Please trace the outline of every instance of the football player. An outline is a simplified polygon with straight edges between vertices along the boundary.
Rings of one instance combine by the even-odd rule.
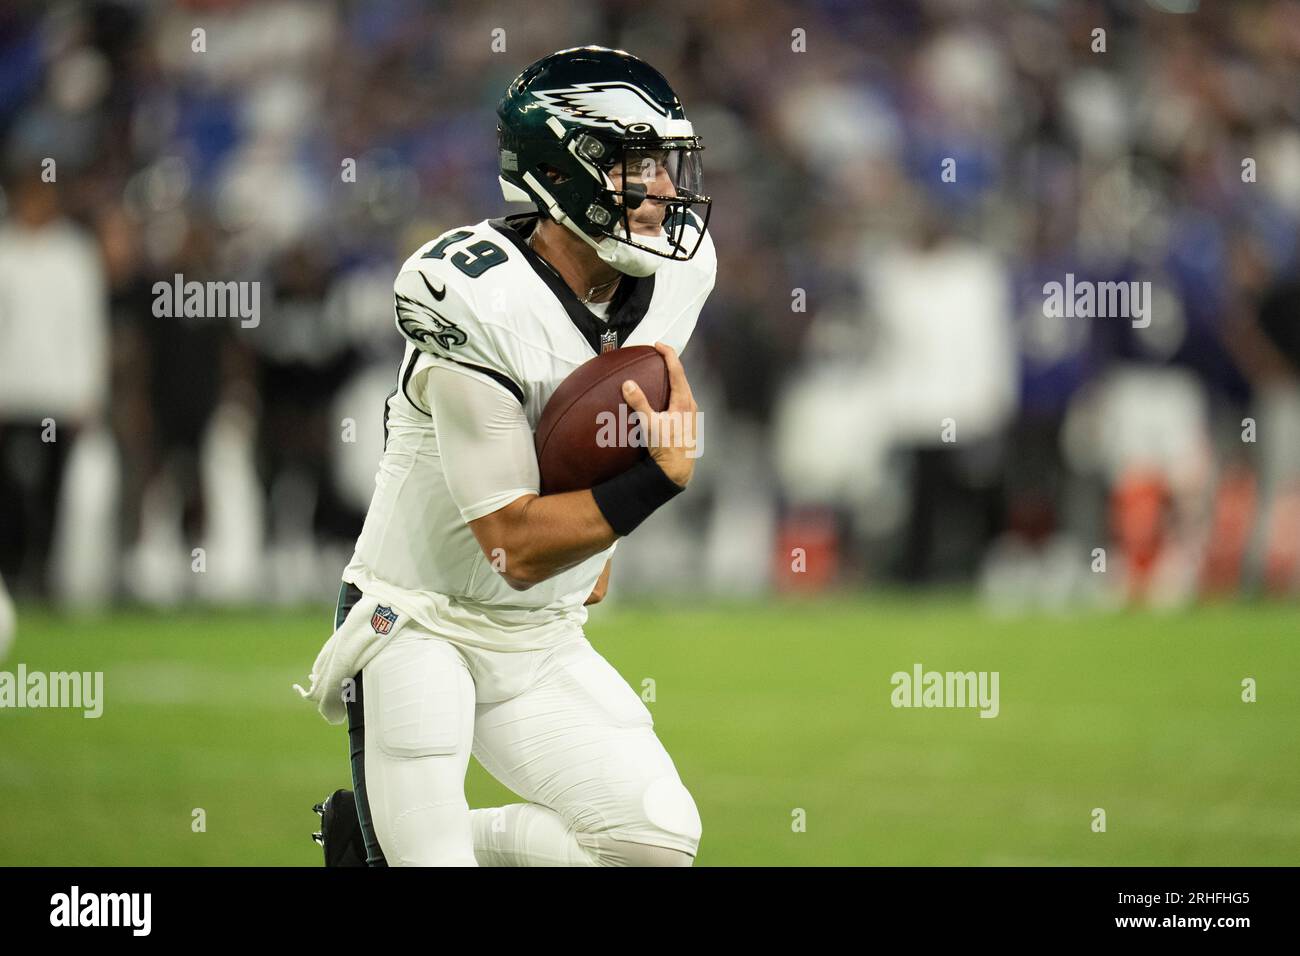
[[[396,325],[409,343],[385,411],[385,448],[364,527],[345,573],[333,633],[314,665],[309,696],[330,722],[348,721],[354,791],[324,803],[326,859],[343,857],[359,822],[369,865],[691,865],[702,833],[697,807],[658,737],[643,701],[582,635],[587,610],[605,595],[616,542],[685,488],[691,479],[695,454],[679,439],[694,430],[696,408],[679,358],[715,280],[716,259],[707,227],[711,203],[701,190],[700,142],[672,88],[658,71],[626,52],[587,46],[553,53],[528,67],[510,84],[498,106],[500,182],[506,199],[534,204],[536,211],[451,229],[415,251],[395,280]],[[623,394],[634,412],[690,417],[686,430],[665,418],[640,465],[590,490],[541,496],[532,432],[550,395],[572,371],[602,351],[642,344],[659,348],[670,372],[669,410],[654,413],[634,383]],[[523,801],[499,808],[469,810],[463,790],[469,754]]]

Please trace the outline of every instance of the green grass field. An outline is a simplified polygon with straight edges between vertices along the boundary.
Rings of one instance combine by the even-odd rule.
[[[1215,865],[1300,863],[1300,609],[1274,605],[1231,605],[1165,615],[1152,613],[999,620],[957,597],[674,607],[615,605],[594,609],[587,635],[635,687],[654,678],[656,726],[699,806],[705,826],[699,864]],[[81,621],[22,608],[18,643],[0,670],[104,670],[106,707],[97,721],[72,711],[0,709],[0,865],[319,865],[311,804],[348,780],[344,729],[325,724],[290,688],[304,677],[329,625],[331,606],[306,611],[128,613]],[[931,669],[1000,672],[1000,716],[982,720],[974,710],[896,709],[890,705],[890,675],[919,662]],[[467,785],[471,807],[511,802],[512,796],[473,763]],[[1240,700],[1245,676],[1258,682],[1258,702]],[[1092,833],[1092,809],[1106,810],[1107,832]],[[192,809],[206,811],[206,832],[192,832]],[[806,833],[791,829],[796,807],[806,813]]]

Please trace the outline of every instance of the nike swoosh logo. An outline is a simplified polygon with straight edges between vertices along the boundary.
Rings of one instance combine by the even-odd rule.
[[[436,291],[427,278],[423,273],[420,273],[422,280],[428,289],[431,296],[437,301],[442,301],[446,295],[446,287]]]

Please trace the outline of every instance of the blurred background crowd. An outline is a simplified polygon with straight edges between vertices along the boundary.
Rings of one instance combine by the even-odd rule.
[[[7,3],[0,9],[0,574],[14,593],[90,606],[113,601],[330,601],[364,515],[383,438],[381,420],[403,345],[392,325],[391,284],[400,261],[439,231],[511,212],[497,188],[494,106],[509,79],[542,54],[589,42],[625,48],[660,68],[706,142],[705,177],[719,262],[717,285],[684,358],[705,418],[698,486],[621,546],[611,593],[705,591],[729,596],[878,585],[974,584],[998,607],[1059,607],[1086,600],[1175,603],[1229,593],[1295,594],[1300,576],[1300,3],[1292,2],[845,0],[680,0],[541,3],[271,1]],[[261,282],[261,320],[254,329],[227,318],[155,318],[152,285],[184,279]],[[1151,322],[1048,315],[1043,285],[1075,280],[1150,282]]]

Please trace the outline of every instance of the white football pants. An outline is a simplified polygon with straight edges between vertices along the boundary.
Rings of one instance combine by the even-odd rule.
[[[651,715],[640,698],[584,637],[544,651],[521,654],[463,649],[411,623],[362,670],[365,735],[365,789],[375,833],[389,865],[491,865],[495,866],[692,865],[702,829],[696,806],[654,730]],[[528,802],[496,808],[469,810],[463,789],[470,751],[491,774]],[[486,684],[508,669],[528,668],[523,690],[504,700],[479,704],[472,665]]]

